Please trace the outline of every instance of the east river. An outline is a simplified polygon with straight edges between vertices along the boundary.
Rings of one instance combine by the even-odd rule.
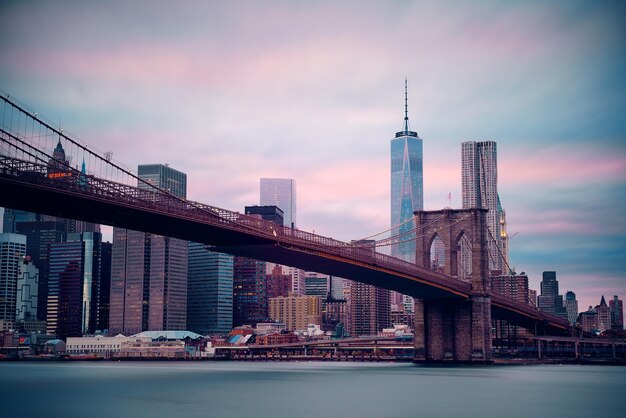
[[[403,417],[496,417],[500,418],[529,417],[626,417],[626,367],[558,365],[469,367],[424,367],[411,364],[286,362],[281,363],[219,362],[22,362],[18,363],[0,363],[0,417],[206,417],[293,418],[370,417],[382,418]]]

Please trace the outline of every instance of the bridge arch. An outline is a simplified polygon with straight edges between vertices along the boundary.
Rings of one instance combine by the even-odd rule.
[[[438,211],[418,211],[414,212],[416,225],[418,233],[416,240],[416,264],[421,267],[432,269],[431,259],[432,255],[432,246],[438,236],[444,244],[445,263],[444,274],[454,277],[459,277],[459,259],[460,247],[467,247],[469,260],[469,265],[473,268],[467,272],[469,280],[472,284],[472,289],[476,291],[489,291],[486,236],[486,209],[475,208],[457,210],[445,209]]]

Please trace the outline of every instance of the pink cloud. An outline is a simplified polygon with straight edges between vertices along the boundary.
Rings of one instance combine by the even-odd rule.
[[[500,158],[499,165],[499,184],[504,184],[508,187],[555,184],[561,185],[582,184],[620,180],[626,178],[626,157],[619,154],[603,154],[592,149],[577,150],[573,148],[564,153],[563,148],[545,148],[540,151],[515,149],[516,154]],[[520,155],[526,156],[520,159]]]

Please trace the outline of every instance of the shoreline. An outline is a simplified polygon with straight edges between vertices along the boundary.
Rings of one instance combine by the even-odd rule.
[[[297,356],[266,358],[261,357],[251,358],[229,358],[221,357],[203,358],[181,357],[177,358],[165,357],[129,357],[119,358],[85,357],[51,356],[47,357],[36,357],[6,358],[0,359],[0,363],[9,362],[106,362],[104,363],[141,361],[162,362],[256,362],[260,363],[275,362],[314,362],[357,363],[412,363],[417,365],[438,367],[471,366],[512,366],[535,365],[601,365],[626,366],[626,359],[597,359],[593,360],[585,359],[560,358],[540,359],[494,359],[487,363],[481,362],[430,361],[416,361],[411,358],[372,357],[344,358],[326,358],[319,356]]]

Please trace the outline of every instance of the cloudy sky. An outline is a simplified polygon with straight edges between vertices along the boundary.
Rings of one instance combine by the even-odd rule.
[[[418,2],[194,1],[164,2],[71,1],[29,2],[5,1],[0,4],[0,87],[102,151],[110,151],[129,168],[141,163],[163,162],[187,173],[189,198],[236,211],[259,200],[259,177],[290,177],[298,182],[298,227],[346,241],[386,229],[389,224],[389,141],[402,126],[404,77],[409,77],[409,122],[424,140],[425,210],[447,207],[451,192],[453,207],[461,207],[460,142],[491,140],[498,142],[499,193],[510,225],[512,265],[528,274],[535,289],[544,270],[556,270],[562,291],[575,290],[582,309],[598,303],[601,294],[626,296],[626,29],[626,7],[619,2],[557,1]]]

